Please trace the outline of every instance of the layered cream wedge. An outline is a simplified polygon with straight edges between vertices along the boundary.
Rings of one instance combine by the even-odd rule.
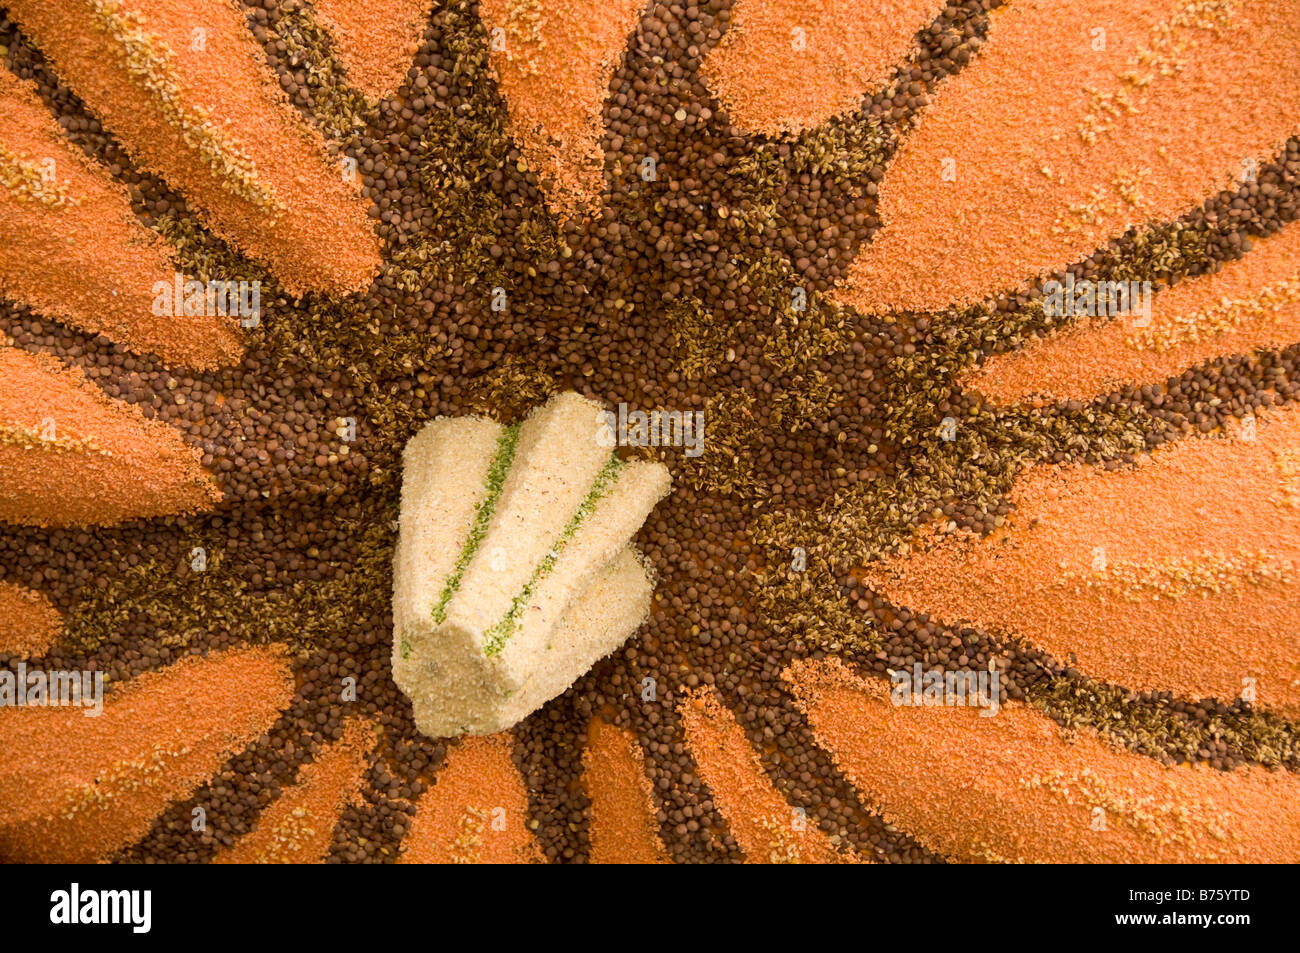
[[[520,424],[505,426],[480,418],[438,419],[419,432],[405,448],[399,539],[394,559],[394,639],[392,665],[395,682],[412,701],[417,727],[427,735],[488,734],[508,728],[563,691],[599,659],[623,643],[646,618],[654,583],[629,541],[670,486],[669,472],[660,463],[619,461],[598,404],[571,393],[555,397]]]

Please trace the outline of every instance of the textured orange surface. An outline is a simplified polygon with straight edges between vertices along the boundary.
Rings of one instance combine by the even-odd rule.
[[[1245,353],[1257,348],[1285,346],[1300,340],[1300,225],[1292,224],[1277,235],[1262,240],[1241,260],[1228,263],[1217,273],[1186,280],[1154,296],[1149,326],[1139,328],[1143,315],[1119,316],[1101,325],[1088,322],[1052,337],[1035,340],[1015,352],[992,357],[969,377],[966,386],[1005,404],[1034,394],[1060,399],[1088,400],[1129,384],[1140,385],[1160,383],[1197,364],[1217,356]]]
[[[1018,508],[1005,525],[982,540],[958,533],[865,572],[863,581],[895,602],[951,623],[961,621],[1022,635],[1064,662],[1074,653],[1079,670],[1136,690],[1167,689],[1194,700],[1208,695],[1230,700],[1242,694],[1246,677],[1255,679],[1258,704],[1300,713],[1300,409],[1290,408],[1257,419],[1255,439],[1196,438],[1155,452],[1136,469],[1107,472],[1087,466],[1040,467],[1023,476],[1009,496]]]
[[[993,12],[987,45],[963,72],[944,83],[902,144],[880,187],[881,232],[861,251],[838,298],[865,312],[967,305],[1083,258],[1134,224],[1172,219],[1247,172],[1246,159],[1263,163],[1295,132],[1300,108],[1300,74],[1294,68],[1295,36],[1300,30],[1300,4],[1287,0],[1188,4],[1187,0],[1019,0]],[[1230,10],[1224,25],[1214,28],[1214,15]]]
[[[171,287],[175,270],[160,239],[135,219],[125,190],[69,143],[31,85],[0,67],[0,149],[30,168],[49,170],[64,200],[48,204],[33,198],[28,190],[0,185],[0,279],[6,295],[46,315],[92,333],[100,333],[134,350],[154,353],[171,362],[202,368],[237,362],[241,350],[237,318],[221,316],[154,316],[154,283],[161,281]]]
[[[292,698],[294,685],[287,659],[276,650],[249,648],[183,660],[159,672],[144,674],[107,696],[101,716],[87,716],[82,709],[62,707],[0,707],[0,845],[0,857],[7,860],[84,863],[102,859],[143,837],[158,814],[217,772],[228,758],[270,729]]]
[[[187,445],[173,427],[146,419],[136,407],[107,397],[79,371],[50,357],[0,345],[0,521],[51,526],[109,524],[132,518],[191,512],[208,508],[221,498],[214,482],[201,468],[199,451]]]
[[[227,0],[13,0],[8,11],[57,68],[61,76],[142,166],[156,173],[184,194],[211,230],[269,266],[290,292],[349,292],[367,287],[380,264],[380,246],[355,187],[345,182],[340,165],[326,157],[322,137],[297,114],[274,79],[246,23],[243,10]],[[126,68],[123,47],[95,22],[95,6],[134,20],[155,55],[170,62],[165,77],[179,89],[179,107],[194,115],[206,115],[205,127],[218,131],[252,162],[254,177],[281,206],[275,215],[229,189],[229,178],[217,172],[162,111],[141,80]],[[201,50],[195,32],[202,30]]]
[[[746,130],[771,135],[797,131],[820,124],[834,115],[859,108],[865,93],[885,83],[911,50],[915,34],[944,10],[944,0],[739,0],[731,7],[732,24],[702,66],[707,81],[725,105],[732,122]]]
[[[315,0],[314,6],[318,20],[332,31],[335,48],[351,83],[360,89],[372,100],[381,99],[395,91],[405,79],[424,32],[434,0]]]
[[[1111,748],[1086,728],[1069,737],[1045,715],[1013,703],[991,718],[980,717],[977,708],[893,706],[886,681],[859,679],[836,660],[823,663],[797,662],[786,674],[818,740],[865,798],[879,807],[884,817],[936,852],[961,861],[1164,863],[1175,862],[1296,863],[1300,858],[1300,776],[1252,766],[1227,773],[1200,766],[1165,767],[1151,758]]]
[[[480,10],[488,35],[492,63],[509,110],[511,130],[531,170],[546,184],[548,205],[559,215],[570,216],[586,210],[600,193],[603,185],[602,123],[601,113],[612,75],[620,62],[644,0],[570,0],[562,4],[537,4],[523,9],[509,0],[481,0]]]
[[[376,743],[377,734],[373,726],[358,718],[346,722],[343,739],[323,749],[312,762],[301,769],[297,780],[261,813],[255,830],[241,838],[234,847],[214,857],[212,862],[219,864],[267,863],[320,863],[324,861],[333,842],[334,830],[344,810],[356,797],[362,785],[370,751]]]
[[[797,862],[830,863],[850,860],[849,855],[840,855],[813,821],[787,803],[767,775],[741,727],[733,715],[711,691],[701,691],[687,697],[679,709],[687,741],[699,769],[700,777],[707,785],[734,838],[749,862]]]
[[[668,859],[660,838],[651,788],[637,740],[630,733],[596,718],[590,725],[584,764],[584,786],[590,801],[590,862],[608,864],[667,863]]]
[[[28,658],[43,655],[59,636],[62,628],[62,616],[44,596],[37,592],[15,584],[0,582],[0,652]]]
[[[539,862],[543,858],[535,838],[528,828],[528,792],[511,758],[512,739],[508,733],[488,736],[468,736],[449,751],[432,787],[421,796],[412,828],[404,843],[400,863],[516,863]]]

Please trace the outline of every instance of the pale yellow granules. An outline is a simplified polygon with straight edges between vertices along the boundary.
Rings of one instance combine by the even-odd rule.
[[[520,63],[521,70],[528,75],[538,75],[540,56],[535,55],[548,46],[543,27],[546,12],[540,0],[507,0],[507,14],[504,38],[499,34],[489,36],[489,44],[495,48],[498,43],[504,43],[504,49],[499,50],[509,59]],[[515,55],[520,48],[533,54]]]
[[[1132,789],[1117,789],[1090,768],[1086,767],[1070,773],[1060,769],[1020,780],[1026,790],[1046,789],[1071,806],[1080,805],[1089,809],[1102,808],[1105,825],[1118,820],[1158,842],[1179,845],[1191,850],[1199,861],[1212,861],[1220,856],[1213,842],[1228,842],[1229,815],[1213,805],[1194,800],[1175,804],[1161,803],[1154,796],[1137,794]]]
[[[1282,490],[1281,495],[1273,497],[1273,502],[1280,506],[1291,508],[1300,507],[1300,450],[1273,450],[1274,462],[1277,469]]]
[[[778,864],[800,864],[804,862],[796,842],[790,837],[786,827],[777,820],[770,817],[764,817],[759,820],[760,825],[771,837],[767,859],[767,863]]]
[[[1118,119],[1140,111],[1140,102],[1144,92],[1157,80],[1175,76],[1182,70],[1186,56],[1207,33],[1218,38],[1232,18],[1237,0],[1192,0],[1172,17],[1158,24],[1153,30],[1148,44],[1137,51],[1128,68],[1118,75],[1124,84],[1111,92],[1103,92],[1090,87],[1088,91],[1093,98],[1093,104],[1079,126],[1079,134],[1085,143],[1093,145],[1099,136],[1109,131]],[[1104,35],[1099,33],[1094,36],[1099,42]],[[1105,55],[1104,50],[1098,49],[1098,55]]]
[[[50,437],[44,430],[20,425],[11,426],[0,426],[0,444],[18,446],[28,449],[82,453],[94,453],[111,454],[90,437],[78,438],[56,434]]]
[[[478,864],[483,843],[482,836],[486,826],[486,811],[467,805],[459,820],[457,834],[451,846],[452,862],[458,864]]]
[[[1215,305],[1185,314],[1175,314],[1168,320],[1157,322],[1129,336],[1127,344],[1141,350],[1167,351],[1185,343],[1193,343],[1234,329],[1247,321],[1259,318],[1269,312],[1278,312],[1300,300],[1300,272],[1291,277],[1268,285],[1253,298],[1223,299]]]
[[[1189,595],[1207,596],[1231,593],[1242,587],[1289,583],[1294,578],[1294,566],[1265,551],[1242,549],[1234,556],[1217,553],[1201,553],[1186,557],[1174,557],[1158,560],[1115,560],[1086,572],[1068,571],[1061,573],[1060,584],[1082,581],[1088,588],[1101,589],[1135,603],[1148,598],[1179,599]]]
[[[1008,857],[1000,853],[985,841],[976,839],[969,847],[968,854],[973,860],[989,864],[1023,864],[1032,862],[1020,856],[1013,858]],[[1047,861],[1031,861],[1035,863],[1047,863]]]
[[[309,812],[304,806],[295,808],[274,826],[270,834],[269,841],[253,862],[261,864],[278,864],[299,862],[299,855],[304,846],[312,841],[317,835],[317,830],[311,825]]]
[[[126,760],[117,762],[91,782],[82,783],[69,788],[65,794],[65,804],[59,812],[65,820],[73,820],[78,814],[103,806],[120,792],[134,792],[150,788],[164,775],[170,762],[190,754],[190,747],[184,745],[172,750],[158,743],[154,743],[149,753],[135,761]]]
[[[82,200],[69,194],[66,187],[52,180],[39,163],[23,157],[0,144],[0,185],[20,200],[35,201],[49,208],[56,208],[79,205]]]
[[[1150,175],[1149,169],[1136,170],[1125,170],[1115,175],[1109,183],[1099,184],[1090,191],[1083,202],[1070,204],[1066,212],[1059,215],[1053,225],[1053,234],[1076,231],[1082,226],[1092,225],[1107,219],[1112,219],[1122,212],[1137,209],[1143,205],[1142,180]]]

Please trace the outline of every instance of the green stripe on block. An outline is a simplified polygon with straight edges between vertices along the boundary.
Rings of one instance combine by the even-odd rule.
[[[513,462],[520,432],[521,424],[514,424],[503,429],[498,439],[496,450],[485,479],[486,495],[476,506],[474,519],[457,561],[445,584],[432,613],[435,623],[440,624],[445,620],[447,607],[459,588],[465,572],[486,535],[492,517],[498,505],[506,478]]]
[[[517,629],[524,609],[533,596],[538,585],[551,571],[567,544],[592,514],[601,498],[606,494],[625,464],[612,452],[610,458],[598,473],[580,504],[565,526],[551,549],[535,568],[533,574],[520,592],[513,600],[505,616],[487,632],[484,644],[484,654],[489,657],[497,655]]]

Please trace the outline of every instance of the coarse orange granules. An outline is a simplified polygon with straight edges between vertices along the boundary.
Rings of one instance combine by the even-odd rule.
[[[159,672],[145,673],[107,696],[100,716],[90,716],[77,707],[0,707],[0,819],[0,856],[7,860],[84,863],[104,859],[143,836],[159,812],[212,776],[230,756],[270,729],[293,696],[294,684],[287,658],[280,650],[244,647],[201,658],[189,657]]]
[[[1018,0],[994,12],[986,46],[967,67],[940,87],[913,131],[904,138],[879,190],[882,229],[861,252],[838,296],[843,303],[867,312],[965,306],[1081,259],[1132,225],[1174,218],[1234,180],[1246,178],[1293,134],[1300,109],[1300,76],[1294,68],[1294,37],[1300,30],[1300,6],[1289,0],[1159,0],[1138,4],[1117,0]]]
[[[785,674],[818,740],[867,801],[878,807],[884,818],[938,853],[965,862],[1132,863],[1207,862],[1293,863],[1300,859],[1300,776],[1255,766],[1222,773],[1204,766],[1167,767],[1148,757],[1110,747],[1089,728],[1067,734],[1047,716],[1012,702],[991,718],[970,707],[909,707],[892,705],[886,681],[859,679],[837,660],[796,662]]]
[[[378,100],[393,93],[405,79],[428,20],[434,0],[315,0],[314,7],[318,18],[332,33],[336,50],[351,83],[363,91],[370,100]]]
[[[297,295],[311,290],[344,293],[367,287],[380,266],[380,247],[354,180],[341,163],[328,159],[322,137],[297,114],[274,79],[239,7],[232,3],[173,0],[13,0],[8,11],[93,112],[142,166],[156,173],[186,196],[206,225],[223,238],[269,266],[288,290]]]
[[[584,786],[591,802],[590,813],[591,863],[620,864],[665,863],[668,859],[660,837],[650,783],[646,776],[644,761],[634,736],[597,718],[589,726],[588,742],[584,758]]]
[[[44,654],[57,639],[62,629],[62,616],[46,598],[40,593],[12,583],[0,582],[0,653],[29,658]]]
[[[772,136],[794,132],[817,125],[838,114],[859,107],[866,92],[886,82],[911,49],[916,32],[930,23],[946,4],[942,0],[739,0],[731,8],[731,25],[705,61],[701,71],[727,109],[731,121],[742,128]]]
[[[687,696],[679,708],[687,741],[700,773],[739,846],[750,862],[797,862],[830,863],[852,861],[854,856],[840,853],[802,809],[790,806],[768,778],[735,716],[710,691],[699,691]]]
[[[512,741],[508,733],[465,737],[458,746],[450,748],[432,787],[419,798],[415,820],[404,843],[400,863],[528,863],[542,860],[540,848],[528,825],[528,792],[510,756]]]
[[[1158,384],[1208,359],[1269,347],[1281,347],[1300,340],[1300,225],[1292,224],[1276,235],[1262,240],[1241,260],[1227,263],[1216,273],[1185,280],[1155,296],[1149,316],[1139,313],[1120,315],[1100,325],[1082,317],[1078,326],[1051,337],[1034,340],[1015,352],[993,356],[967,378],[965,386],[1003,404],[1038,394],[1046,398],[1089,400],[1124,386]]]
[[[1263,415],[1235,437],[1191,439],[1156,451],[1135,469],[1108,471],[1084,465],[1036,467],[1021,478],[1008,496],[1017,508],[1005,525],[982,539],[963,532],[919,540],[914,552],[863,571],[863,582],[893,602],[950,623],[964,622],[1024,637],[1065,663],[1073,658],[1081,671],[1136,691],[1168,690],[1188,698],[1245,696],[1288,713],[1300,712],[1300,409],[1290,408]]]
[[[523,6],[504,0],[481,0],[480,9],[488,34],[490,55],[509,113],[511,130],[530,169],[548,186],[547,203],[560,216],[571,216],[586,210],[602,191],[601,111],[611,78],[620,61],[644,0],[569,0],[565,3]]]
[[[31,85],[0,66],[0,230],[5,236],[0,245],[0,277],[6,296],[25,303],[42,314],[92,333],[100,333],[138,352],[151,352],[169,361],[203,369],[237,362],[241,347],[237,319],[220,315],[154,314],[155,286],[159,281],[171,288],[175,270],[159,237],[136,220],[124,187],[113,181],[68,140]]]
[[[260,863],[320,863],[325,859],[333,842],[334,830],[344,810],[356,797],[362,785],[369,754],[377,739],[376,729],[363,719],[355,718],[346,722],[343,739],[326,746],[313,761],[300,770],[297,780],[263,811],[254,830],[244,836],[232,847],[213,858],[213,864]]]
[[[51,357],[0,345],[0,521],[57,526],[114,523],[133,518],[192,512],[209,508],[222,497],[213,480],[202,470],[199,451],[185,443],[178,431],[164,423],[147,419],[137,407],[108,397],[79,371]]]

